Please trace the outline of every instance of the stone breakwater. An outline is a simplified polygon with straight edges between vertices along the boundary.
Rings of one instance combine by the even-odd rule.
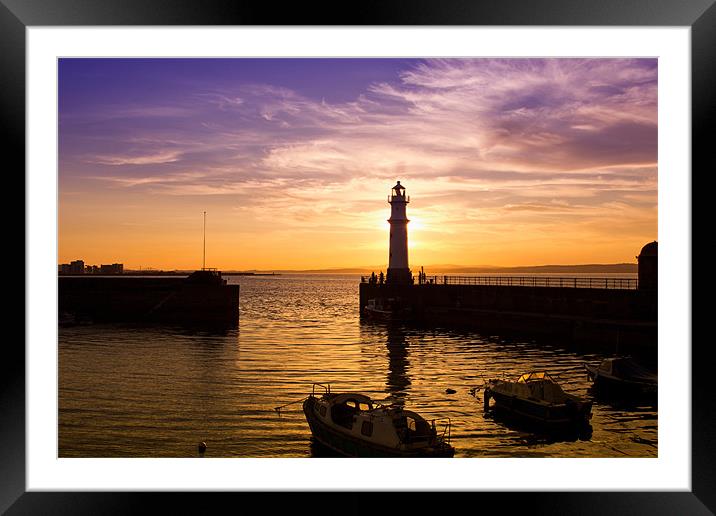
[[[360,311],[363,316],[368,300],[375,299],[380,303],[403,308],[413,322],[453,327],[464,326],[484,331],[511,332],[538,338],[547,337],[559,342],[591,347],[605,351],[624,353],[631,352],[656,356],[657,342],[657,295],[655,290],[542,287],[490,285],[455,285],[435,284],[407,285],[360,283]]]
[[[176,277],[58,277],[58,313],[99,322],[158,322],[200,324],[233,324],[239,320],[239,285],[228,285],[220,281],[209,283],[191,282],[188,278]]]

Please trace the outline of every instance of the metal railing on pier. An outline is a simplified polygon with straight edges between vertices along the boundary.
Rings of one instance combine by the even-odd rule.
[[[621,289],[634,290],[638,289],[638,282],[637,278],[575,277],[531,276],[479,276],[428,275],[421,277],[415,276],[414,284],[437,285],[482,285],[505,286],[540,287],[573,288],[611,289]],[[361,282],[373,283],[370,277],[361,277]]]

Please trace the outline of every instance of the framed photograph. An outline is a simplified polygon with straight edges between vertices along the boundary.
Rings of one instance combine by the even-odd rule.
[[[26,173],[25,347],[12,346],[2,383],[5,402],[2,510],[13,512],[127,512],[143,505],[138,491],[271,492],[347,491],[345,502],[355,509],[373,491],[427,491],[488,497],[514,510],[709,514],[716,506],[706,348],[692,342],[692,170],[715,166],[708,135],[714,124],[716,7],[713,0],[681,2],[505,2],[492,6],[470,2],[365,5],[350,17],[314,6],[276,11],[228,2],[123,4],[112,2],[1,0],[4,140]],[[281,499],[287,510],[296,508],[298,493]]]

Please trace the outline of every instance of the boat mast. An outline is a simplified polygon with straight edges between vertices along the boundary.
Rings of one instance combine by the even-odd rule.
[[[202,270],[205,270],[205,252],[206,244],[205,246],[206,241],[205,237],[206,221],[206,211],[204,211],[203,214],[203,255],[202,266]]]

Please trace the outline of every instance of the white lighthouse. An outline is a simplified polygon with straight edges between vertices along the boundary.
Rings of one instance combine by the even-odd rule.
[[[388,201],[391,206],[390,229],[389,263],[387,273],[386,282],[394,284],[408,284],[412,282],[412,277],[408,262],[408,242],[407,225],[409,221],[406,214],[406,207],[410,199],[405,193],[405,189],[398,180],[397,183],[392,189]]]

